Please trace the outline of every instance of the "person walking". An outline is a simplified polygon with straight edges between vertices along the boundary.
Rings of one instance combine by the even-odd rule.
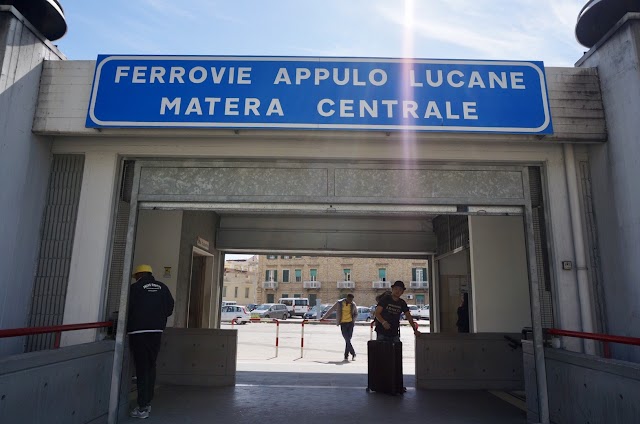
[[[401,297],[406,289],[403,281],[398,280],[394,282],[391,288],[391,293],[380,297],[375,311],[377,340],[395,342],[400,342],[400,336],[399,331],[400,325],[400,318],[403,313],[413,329],[416,336],[420,334],[418,328],[411,315],[407,304]]]
[[[173,312],[174,300],[167,286],[153,277],[152,268],[148,265],[139,265],[134,269],[133,277],[136,281],[130,286],[127,329],[137,377],[137,407],[131,411],[130,416],[136,418],[148,418],[151,410],[151,402],[153,398],[156,375],[156,361],[160,349],[162,333],[166,326],[167,319]]]
[[[331,308],[326,311],[322,318],[329,315],[334,311],[336,311],[336,324],[340,326],[341,328],[342,335],[345,341],[344,361],[348,361],[348,355],[351,354],[353,362],[354,360],[355,362],[356,354],[351,342],[356,318],[357,316],[357,307],[354,301],[354,295],[350,293],[343,299],[338,300]]]

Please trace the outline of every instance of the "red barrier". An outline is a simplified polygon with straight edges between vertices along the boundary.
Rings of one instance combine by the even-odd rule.
[[[303,358],[304,346],[304,326],[307,321],[304,318],[301,324],[301,358]]]
[[[572,331],[557,329],[545,329],[546,334],[554,335],[571,337],[601,341],[604,342],[604,356],[609,359],[611,356],[610,348],[608,343],[616,343],[640,346],[640,338],[622,336],[608,335],[607,334],[591,333]]]
[[[109,320],[104,322],[100,322],[77,324],[60,325],[56,326],[32,327],[9,329],[0,330],[0,338],[16,337],[40,334],[55,333],[54,349],[60,348],[61,333],[67,331],[112,327],[113,323]]]
[[[275,353],[275,357],[279,356],[278,355],[279,337],[279,327],[280,323],[277,319],[273,319],[273,321],[274,323],[275,321],[277,330],[276,331],[276,339],[275,346],[276,350]]]

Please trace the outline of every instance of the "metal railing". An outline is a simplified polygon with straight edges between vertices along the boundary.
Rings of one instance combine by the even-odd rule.
[[[418,289],[428,289],[429,287],[429,282],[427,281],[410,281],[410,283],[409,288]]]
[[[372,288],[377,289],[389,289],[391,286],[391,282],[389,281],[383,281],[379,280],[377,281],[373,281],[372,284]]]
[[[303,284],[303,288],[308,289],[316,289],[321,288],[321,283],[320,281],[312,280],[310,281],[304,281]]]
[[[337,281],[337,287],[338,289],[345,288],[355,288],[355,282],[346,280],[341,280],[343,281]]]
[[[272,281],[267,281],[263,282],[263,288],[266,289],[273,289],[273,290],[277,289],[278,285],[278,282]]]
[[[9,329],[0,329],[0,338],[16,337],[42,334],[55,333],[54,349],[60,348],[61,332],[90,329],[105,328],[111,327],[115,324],[111,321],[105,321],[101,322],[74,324],[38,327],[32,327]]]
[[[609,343],[617,343],[638,346],[640,346],[640,338],[621,336],[610,335],[597,333],[590,333],[557,329],[553,328],[549,329],[544,329],[544,332],[549,335],[572,337],[599,341],[603,342],[604,358],[611,358],[611,353]]]

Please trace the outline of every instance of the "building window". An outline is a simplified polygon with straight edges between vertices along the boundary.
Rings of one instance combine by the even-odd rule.
[[[386,272],[386,268],[379,268],[379,280],[382,281],[387,281],[386,279],[387,277]]]
[[[237,298],[238,296],[238,287],[235,287],[234,290],[234,298]]]
[[[223,288],[223,297],[226,297],[226,292],[227,288],[225,285]]]
[[[281,259],[291,259],[291,256],[281,256]]]
[[[245,288],[245,298],[249,298],[249,293],[250,289],[248,288],[249,287]]]
[[[310,269],[310,281],[317,281],[317,269]]]
[[[270,260],[277,259],[277,255],[267,255],[266,258]]]
[[[274,299],[275,295],[273,294],[267,294],[266,301],[266,303],[274,303]]]
[[[294,294],[294,296],[292,297],[297,298],[301,298],[301,295],[299,294]]]
[[[289,298],[289,294],[287,293],[282,293],[281,297],[284,298]]]
[[[277,282],[277,270],[266,270],[265,281],[270,282]]]
[[[344,281],[351,281],[351,270],[349,269],[343,269],[343,275]]]
[[[420,282],[427,281],[426,276],[427,276],[426,269],[427,268],[412,268],[412,281],[416,281]]]
[[[289,277],[290,271],[288,270],[283,270],[282,273],[282,282],[284,283],[288,283],[289,281]]]
[[[295,272],[295,281],[297,282],[301,282],[302,280],[302,270],[300,269],[296,269]]]

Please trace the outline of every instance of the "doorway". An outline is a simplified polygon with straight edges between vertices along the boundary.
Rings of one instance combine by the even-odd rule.
[[[212,291],[214,287],[212,275],[213,255],[196,247],[193,247],[189,285],[189,298],[187,310],[187,328],[208,328],[211,317],[211,308]]]

